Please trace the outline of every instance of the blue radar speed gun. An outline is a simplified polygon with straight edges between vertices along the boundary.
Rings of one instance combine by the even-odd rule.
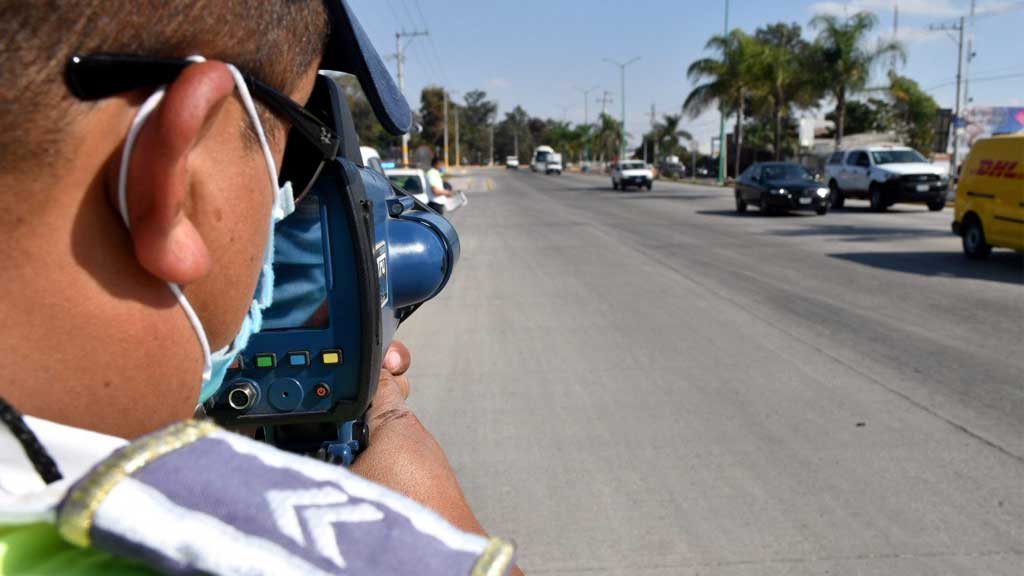
[[[326,163],[311,190],[296,203],[296,211],[278,224],[275,232],[274,303],[265,313],[263,328],[235,360],[220,391],[205,406],[206,413],[227,427],[258,426],[258,436],[284,449],[318,456],[329,461],[348,464],[369,441],[362,419],[376,390],[383,357],[400,323],[445,287],[459,258],[460,246],[457,232],[446,219],[393,186],[384,175],[362,166],[359,144],[345,96],[334,81],[322,74],[307,107],[322,119],[330,119],[342,141],[338,157]]]

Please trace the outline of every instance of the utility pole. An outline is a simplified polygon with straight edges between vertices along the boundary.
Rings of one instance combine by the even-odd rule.
[[[946,24],[938,25],[934,24],[929,27],[932,30],[950,31],[957,32],[957,37],[954,41],[958,44],[958,58],[956,80],[956,91],[954,115],[952,124],[953,144],[953,154],[951,160],[951,169],[950,174],[955,176],[959,162],[959,138],[958,129],[961,122],[961,93],[962,83],[965,18],[962,15],[957,22],[953,24]]]
[[[514,135],[514,143],[515,155],[518,161],[519,155],[519,139],[518,135],[519,131],[519,127],[520,126],[516,125]]]
[[[494,162],[494,126],[492,122],[489,127],[489,157],[488,166],[493,166]]]
[[[579,88],[575,88],[578,92],[582,93],[584,98],[584,125],[589,125],[589,95],[595,90],[599,87],[595,86],[585,90]]]
[[[613,102],[611,93],[605,89],[602,98],[596,99],[596,103],[597,102],[602,104],[602,110],[601,115],[603,116],[607,114],[607,105]]]
[[[583,94],[584,102],[584,126],[590,126],[589,117],[589,95],[599,87],[595,86],[585,90],[576,87],[577,91]],[[588,140],[586,143],[584,153],[584,159],[589,161],[589,152],[590,144],[589,131],[588,134]]]
[[[445,89],[443,90],[444,100],[443,122],[444,124],[443,138],[444,156],[444,164],[446,171],[449,167],[449,100],[449,91]],[[458,91],[451,91],[451,95],[455,95],[459,93]]]
[[[396,52],[395,57],[397,65],[397,74],[400,91],[404,97],[405,92],[404,75],[404,59],[402,43],[403,38],[413,39],[417,37],[426,36],[430,35],[428,31],[416,31],[408,32],[403,30],[395,33],[396,45]],[[409,166],[408,144],[409,146],[409,133],[402,134],[402,162],[404,167]]]
[[[720,102],[720,122],[719,145],[719,167],[717,180],[719,185],[723,185],[725,180],[727,161],[727,149],[725,145],[725,118],[726,110],[724,104]],[[723,31],[723,36],[728,36],[729,23],[729,0],[725,0],[725,21]]]
[[[449,144],[448,121],[448,93],[447,89],[443,89],[443,146],[444,166],[446,170],[449,168]]]
[[[893,40],[894,42],[898,41],[899,27],[899,13],[898,0],[894,0],[893,32]],[[891,55],[890,64],[890,75],[894,76],[896,74],[898,62],[898,56],[895,52]]]
[[[656,122],[656,104],[652,102],[650,115],[651,121],[651,133],[653,153],[653,158],[651,159],[651,163],[657,163],[658,159],[658,136],[655,132]],[[645,160],[646,158],[646,145],[645,147]]]
[[[974,48],[974,26],[976,11],[976,0],[972,0],[971,5],[969,18],[967,48],[966,60],[964,70],[964,106],[970,108],[973,99],[970,97],[969,86],[970,71],[971,65],[976,56]]]
[[[456,167],[461,167],[460,139],[460,135],[459,120],[460,116],[458,107],[456,107],[455,112],[455,156],[456,154],[455,163]]]
[[[631,59],[625,62],[620,62],[607,58],[603,60],[620,68],[621,92],[621,134],[620,161],[626,158],[626,111],[625,72],[627,67],[641,59],[639,56]]]
[[[691,181],[696,183],[696,164],[697,144],[695,141],[691,141],[690,145],[691,151]]]

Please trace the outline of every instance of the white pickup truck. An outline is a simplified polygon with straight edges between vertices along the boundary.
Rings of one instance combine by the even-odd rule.
[[[948,167],[931,163],[914,149],[898,146],[875,146],[866,148],[834,152],[826,164],[826,181],[831,191],[832,207],[842,208],[847,198],[869,199],[872,211],[881,211],[898,202],[924,202],[932,212],[942,210],[945,205],[949,186]]]
[[[639,188],[643,187],[648,190],[652,190],[654,180],[653,171],[644,162],[635,160],[618,161],[612,168],[611,173],[612,185],[613,189],[625,191],[628,187],[633,186]]]

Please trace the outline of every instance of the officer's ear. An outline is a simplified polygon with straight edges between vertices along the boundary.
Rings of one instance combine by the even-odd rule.
[[[130,219],[130,231],[137,259],[144,269],[162,280],[186,285],[206,275],[211,265],[207,246],[185,210],[190,188],[196,183],[189,170],[189,156],[215,121],[224,103],[233,96],[235,85],[228,68],[220,62],[205,62],[191,65],[167,88],[163,99],[141,129],[131,156],[127,181],[127,200]]]

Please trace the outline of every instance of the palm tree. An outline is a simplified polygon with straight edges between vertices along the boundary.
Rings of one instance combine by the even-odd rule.
[[[696,86],[687,97],[684,103],[684,110],[694,117],[705,111],[715,102],[724,114],[735,112],[737,116],[735,134],[736,138],[735,173],[739,173],[743,123],[746,100],[751,96],[756,79],[754,66],[759,56],[758,46],[751,37],[741,30],[735,29],[725,36],[719,35],[713,36],[707,43],[704,49],[719,52],[719,58],[702,58],[692,63],[687,70],[687,77],[694,82],[707,81]],[[720,144],[724,150],[724,142]]]
[[[800,25],[777,23],[758,29],[755,33],[755,38],[762,48],[761,57],[757,63],[757,90],[771,108],[771,113],[774,123],[773,148],[776,160],[782,160],[782,142],[783,118],[789,114],[792,106],[810,107],[817,103],[820,93],[813,84],[813,76],[816,72],[811,64],[808,44],[802,38]]]
[[[842,20],[833,15],[818,14],[811,21],[811,26],[819,30],[816,42],[816,67],[825,89],[836,100],[836,149],[841,147],[844,133],[845,111],[848,96],[866,89],[872,69],[885,56],[894,54],[905,61],[906,54],[902,44],[895,40],[881,41],[873,48],[866,46],[868,36],[877,23],[877,16],[867,12],[861,12]]]
[[[579,154],[580,162],[590,160],[591,149],[594,130],[592,125],[588,124],[579,124],[574,127],[572,131],[572,137],[577,147]]]
[[[607,114],[602,114],[599,120],[593,138],[594,144],[594,151],[602,160],[614,158],[621,149],[621,145],[623,136],[622,123]]]
[[[682,115],[676,115],[671,114],[663,116],[663,121],[655,126],[653,135],[659,149],[668,153],[676,154],[680,146],[680,140],[688,141],[692,140],[692,135],[687,131],[679,127],[682,120]]]

